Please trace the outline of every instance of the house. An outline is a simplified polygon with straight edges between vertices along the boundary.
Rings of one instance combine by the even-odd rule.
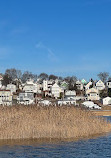
[[[34,102],[34,93],[32,92],[23,92],[19,93],[19,95],[17,99],[17,103],[19,104],[30,105],[28,104],[33,104]]]
[[[86,94],[87,100],[99,100],[100,99],[99,94],[97,89],[93,88],[86,90]]]
[[[42,92],[43,85],[40,83],[38,82],[36,83],[37,87],[37,94],[41,94]]]
[[[12,94],[16,92],[16,85],[12,84],[8,84],[6,88],[6,89],[11,91],[11,95]]]
[[[69,90],[65,92],[65,98],[70,100],[71,99],[75,99],[76,95],[76,91],[73,91]]]
[[[103,99],[103,105],[111,105],[111,97],[107,97]]]
[[[90,87],[94,85],[93,84],[91,81],[87,83],[85,87],[86,90],[90,89]]]
[[[29,92],[37,93],[37,84],[33,83],[33,80],[29,79],[28,82],[27,80],[23,88],[23,91],[28,92]]]
[[[0,90],[0,105],[9,105],[7,106],[12,105],[12,98],[11,91],[9,90]]]
[[[84,86],[85,85],[87,84],[87,81],[84,79],[82,79],[81,82]]]
[[[57,83],[58,85],[59,81],[58,79],[59,78],[55,79],[55,83]]]
[[[56,83],[52,85],[51,89],[51,93],[53,97],[57,99],[58,98],[60,97],[60,92],[61,94],[62,90],[57,83]]]
[[[53,84],[55,83],[54,80],[50,79],[52,80],[48,80],[48,90],[50,91]],[[56,84],[57,84],[57,83],[56,82]]]
[[[51,84],[53,83],[49,81],[43,80],[43,93],[45,97],[47,96],[51,97],[51,88],[53,84]]]
[[[107,87],[111,89],[111,80],[108,80],[106,84]]]
[[[60,87],[65,90],[68,89],[68,83],[65,81],[64,81],[60,83]]]
[[[98,81],[97,81],[95,85],[97,90],[101,91],[101,90],[105,89],[105,87],[104,83],[100,80]]]
[[[48,89],[48,81],[47,80],[43,80],[43,91],[47,91]]]
[[[76,82],[76,86],[78,90],[83,90],[83,83],[79,80],[77,81]]]

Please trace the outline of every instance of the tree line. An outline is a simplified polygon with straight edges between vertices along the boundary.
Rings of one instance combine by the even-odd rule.
[[[33,72],[26,71],[22,73],[22,71],[14,68],[10,68],[12,69],[6,69],[5,73],[1,75],[3,75],[3,80],[2,84],[6,86],[8,84],[12,82],[22,81],[22,83],[24,83],[30,78],[34,80],[35,81],[36,81],[38,77],[41,81],[49,79],[49,80],[51,79],[55,80],[57,79],[64,80],[69,83],[69,87],[74,87],[74,83],[78,80],[76,76],[69,76],[62,78],[64,77],[58,76],[57,76],[53,74],[48,75],[47,73],[40,73],[39,75],[35,74],[31,73]],[[105,83],[106,81],[111,79],[111,77],[109,77],[109,73],[107,72],[99,72],[101,73],[97,74],[98,78]]]

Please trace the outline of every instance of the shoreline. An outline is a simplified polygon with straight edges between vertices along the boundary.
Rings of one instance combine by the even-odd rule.
[[[9,145],[7,146],[22,145],[35,145],[50,144],[61,143],[70,142],[74,142],[86,140],[91,139],[96,139],[103,136],[104,138],[104,136],[108,136],[111,132],[105,132],[107,133],[102,133],[90,135],[91,136],[86,136],[71,138],[65,138],[67,139],[63,138],[35,138],[19,139],[4,139],[0,140],[0,147],[2,146]]]
[[[92,114],[96,116],[111,116],[111,110],[102,110],[100,111],[95,110],[91,111]]]

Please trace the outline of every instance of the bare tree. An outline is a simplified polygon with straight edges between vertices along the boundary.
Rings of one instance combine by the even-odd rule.
[[[6,69],[5,74],[9,76],[12,80],[19,79],[21,78],[22,74],[21,70],[18,70],[14,68],[10,68],[12,69]]]
[[[49,76],[49,81],[51,79],[55,80],[59,77],[52,74]]]
[[[64,78],[65,81],[69,83],[70,82],[70,78],[72,77],[68,76]]]
[[[41,80],[48,79],[48,74],[44,73],[41,73],[39,76],[40,79],[41,77]]]
[[[77,77],[75,76],[70,76],[72,77],[69,76],[63,79],[65,80],[65,81],[69,83],[69,81],[72,85],[72,83],[75,84],[77,80]]]
[[[107,79],[110,80],[111,80],[111,76]]]
[[[69,76],[63,79],[68,83],[69,87],[69,90],[74,90],[75,88],[75,84],[77,80],[77,77],[75,76],[70,76],[72,77]]]
[[[101,72],[97,75],[101,81],[105,83],[107,80],[109,76],[109,73],[107,72]]]
[[[34,76],[31,72],[27,71],[25,71],[22,76],[22,78],[21,78],[23,83],[24,83],[29,79],[33,79],[34,77]]]
[[[16,70],[17,78],[17,79],[21,79],[22,78],[22,74],[21,70]]]
[[[14,68],[10,68],[12,69],[6,69],[5,74],[9,76],[12,80],[16,79],[17,77],[16,69]]]
[[[12,80],[6,73],[3,77],[2,84],[5,86],[7,86],[7,84],[11,83]]]

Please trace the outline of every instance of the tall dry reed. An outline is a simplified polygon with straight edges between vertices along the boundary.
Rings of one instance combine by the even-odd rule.
[[[89,136],[103,133],[111,131],[111,125],[104,120],[103,119],[95,118],[91,113],[84,110],[79,109],[72,106],[70,107],[64,107],[66,106],[60,107],[39,107],[35,105],[36,106],[24,106],[0,107],[0,139],[15,139],[36,138],[52,138],[65,139],[70,138],[85,137]]]

